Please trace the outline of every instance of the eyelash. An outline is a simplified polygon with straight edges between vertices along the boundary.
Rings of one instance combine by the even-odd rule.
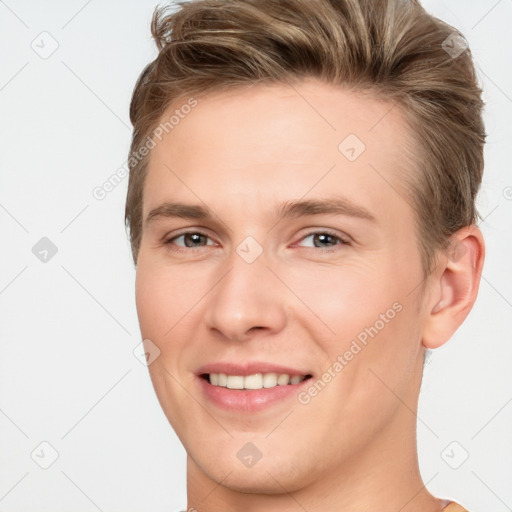
[[[325,248],[315,247],[305,247],[308,249],[320,249],[324,252],[334,252],[336,247],[339,245],[351,245],[349,240],[329,230],[323,229],[321,230],[311,231],[302,237],[299,241],[300,242],[314,235],[328,235],[340,242],[333,245],[335,246]],[[191,231],[186,231],[172,237],[164,242],[164,244],[169,246],[173,252],[187,252],[201,249],[208,246],[188,247],[177,246],[172,243],[177,239],[188,234],[194,234],[203,236],[207,238],[211,238],[207,234],[196,230],[189,230]]]

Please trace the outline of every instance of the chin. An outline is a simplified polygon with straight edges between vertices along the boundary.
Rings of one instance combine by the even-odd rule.
[[[209,479],[220,484],[224,487],[240,493],[272,495],[281,494],[285,492],[295,492],[311,483],[307,478],[308,474],[314,474],[313,466],[309,471],[303,461],[293,460],[289,456],[284,459],[272,455],[272,449],[268,455],[264,455],[252,466],[248,467],[236,457],[226,457],[226,453],[231,450],[225,448],[217,452],[206,454],[204,450],[198,451],[199,457],[189,454],[189,464],[193,465]],[[208,459],[204,460],[206,455]]]
[[[286,471],[280,471],[275,469],[263,467],[240,470],[239,465],[233,466],[226,464],[221,468],[206,472],[207,477],[220,484],[224,487],[239,493],[262,495],[275,495],[284,493],[284,488],[288,492],[292,492],[302,487],[290,479],[290,468]]]

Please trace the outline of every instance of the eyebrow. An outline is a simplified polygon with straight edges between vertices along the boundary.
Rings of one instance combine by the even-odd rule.
[[[375,216],[368,210],[362,206],[356,204],[345,198],[328,198],[319,200],[310,200],[288,201],[280,205],[276,211],[276,216],[279,221],[288,218],[297,218],[314,215],[328,214],[343,215],[376,222]],[[178,202],[166,202],[151,210],[146,217],[144,224],[146,225],[158,218],[175,218],[209,220],[215,217],[207,206],[187,204]]]

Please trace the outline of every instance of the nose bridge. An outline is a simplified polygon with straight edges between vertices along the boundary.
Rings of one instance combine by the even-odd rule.
[[[214,288],[210,296],[205,314],[205,319],[208,328],[222,332],[226,338],[239,340],[244,338],[250,329],[257,327],[266,329],[273,332],[282,329],[286,321],[282,291],[274,275],[266,266],[270,264],[270,259],[258,242],[251,237],[246,237],[232,252],[224,262],[221,279]]]

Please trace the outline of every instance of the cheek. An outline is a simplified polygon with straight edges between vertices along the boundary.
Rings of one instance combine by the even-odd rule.
[[[344,432],[359,431],[361,440],[369,438],[399,411],[402,401],[408,404],[411,390],[416,384],[415,370],[417,366],[419,341],[416,325],[413,318],[414,308],[401,302],[390,303],[384,300],[378,308],[369,307],[357,309],[346,315],[335,326],[337,335],[324,342],[323,348],[330,362],[323,369],[335,377],[326,376],[331,382],[318,400],[318,414],[329,412],[329,421],[333,430],[341,426]]]
[[[385,315],[384,320],[393,319],[396,315],[396,304],[393,310],[393,305],[400,300],[400,283],[385,281],[377,276],[381,275],[379,269],[374,269],[368,266],[364,268],[353,265],[345,265],[338,268],[325,266],[291,273],[288,282],[291,288],[301,300],[307,310],[307,314],[301,317],[307,320],[309,328],[314,328],[317,333],[321,334],[323,339],[331,339],[338,349],[342,347],[345,342],[354,338],[366,328],[378,323],[377,327],[381,330],[382,326],[381,314]]]
[[[170,336],[169,330],[183,318],[194,302],[194,298],[201,293],[198,287],[193,285],[193,281],[183,278],[178,269],[164,269],[155,262],[151,263],[143,260],[138,264],[135,285],[135,295],[138,317],[142,335],[146,337],[164,340]]]
[[[161,302],[162,292],[162,287],[156,273],[151,271],[143,264],[139,261],[136,274],[135,289],[135,296],[138,318],[142,336],[151,339],[158,337],[162,329],[162,317],[159,310],[164,306]]]
[[[382,387],[370,370],[383,377],[392,387],[405,385],[405,377],[415,363],[420,343],[419,322],[417,311],[417,297],[410,293],[409,281],[405,272],[399,273],[397,269],[385,273],[380,269],[367,267],[363,269],[346,266],[338,269],[324,267],[317,270],[314,276],[305,272],[296,274],[288,281],[307,307],[303,315],[297,314],[295,318],[310,332],[324,355],[323,366],[333,374],[339,375],[338,384],[348,396],[357,386],[359,395],[377,393]]]
[[[146,259],[140,258],[137,268],[135,288],[136,305],[142,339],[149,339],[160,349],[160,354],[148,367],[153,386],[162,408],[173,428],[180,431],[180,418],[170,412],[190,407],[190,401],[182,386],[177,384],[177,380],[182,381],[183,377],[178,374],[183,366],[184,346],[186,338],[179,335],[182,329],[187,329],[187,312],[195,301],[191,295],[195,295],[197,291],[186,286],[186,282],[177,270],[164,269],[157,262]]]

